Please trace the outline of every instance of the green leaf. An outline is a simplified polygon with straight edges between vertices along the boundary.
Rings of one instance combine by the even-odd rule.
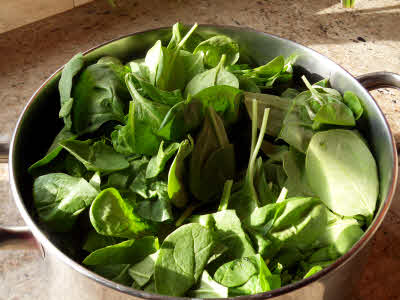
[[[167,47],[168,49],[172,49],[177,48],[180,43],[181,43],[182,39],[187,33],[189,30],[185,26],[178,22],[173,25],[172,30],[172,36],[170,41]],[[199,43],[200,43],[204,40],[200,35],[193,32],[194,33],[190,34],[187,40],[183,45],[182,48],[183,49],[189,52],[193,52]]]
[[[90,219],[91,223],[98,233],[105,235],[117,237],[133,238],[150,233],[150,232],[154,231],[152,224],[140,218],[134,210],[134,205],[128,201],[124,200],[116,189],[112,188],[109,188],[102,191],[93,202],[90,209]]]
[[[157,238],[151,236],[147,236],[140,239],[133,239],[122,242],[118,244],[113,245],[102,248],[95,251],[90,254],[84,259],[83,264],[88,265],[97,265],[120,264],[134,264],[144,259],[148,255],[156,252],[159,247]]]
[[[314,194],[311,189],[308,183],[305,170],[305,160],[306,156],[302,153],[298,151],[293,147],[290,147],[290,150],[284,155],[283,162],[283,167],[287,175],[287,179],[284,185],[288,190],[288,197],[299,196],[313,196]]]
[[[251,276],[257,273],[257,264],[253,257],[245,257],[238,259],[234,260],[223,265],[215,272],[214,278],[217,282],[227,287],[232,287],[239,286],[243,284],[249,280]]]
[[[200,281],[195,290],[189,290],[188,295],[189,297],[202,298],[227,298],[228,296],[228,288],[224,286],[219,284],[215,281],[212,278],[208,273],[207,271],[203,271],[203,273],[200,279]]]
[[[131,190],[146,199],[137,202],[136,207],[136,211],[138,215],[145,219],[157,222],[162,222],[173,219],[173,215],[171,209],[170,200],[168,196],[167,185],[164,181],[158,181],[152,182],[146,179],[144,170],[137,175],[137,176],[133,181],[130,187]]]
[[[78,137],[77,135],[72,133],[67,127],[63,127],[63,128],[58,134],[54,140],[47,153],[46,156],[41,159],[33,164],[28,168],[28,173],[33,174],[35,170],[39,168],[47,165],[51,162],[58,156],[62,149],[62,148],[59,144],[60,142],[73,140],[77,138]]]
[[[189,94],[194,96],[198,93],[204,89],[212,86],[221,85],[225,85],[237,88],[239,87],[239,82],[235,75],[225,70],[224,64],[226,57],[225,55],[222,55],[221,60],[217,66],[213,68],[202,73],[198,74],[194,77],[191,80],[186,86],[184,95],[187,97]]]
[[[310,186],[313,191],[322,201],[326,205],[336,213],[345,216],[351,216],[359,214],[367,217],[374,214],[379,191],[379,184],[376,164],[373,156],[365,143],[359,135],[349,130],[337,129],[316,133],[313,137],[307,150],[306,163],[306,173]]]
[[[179,148],[179,143],[173,143],[168,146],[164,151],[163,147],[164,145],[164,141],[162,141],[159,149],[157,155],[152,157],[147,166],[146,173],[146,178],[153,178],[157,176],[163,171],[165,166],[167,162],[176,152]]]
[[[216,35],[200,43],[196,48],[193,53],[195,54],[199,53],[203,53],[204,57],[204,63],[210,67],[216,67],[221,59],[222,55],[226,55],[225,64],[229,65],[233,65],[238,61],[239,57],[239,44],[227,36],[223,35]]]
[[[364,233],[360,226],[356,220],[352,218],[345,218],[343,219],[338,219],[334,222],[327,225],[324,232],[318,239],[316,243],[319,246],[324,247],[331,246],[341,255],[345,254],[361,237]],[[333,260],[334,258],[329,259]]]
[[[65,149],[84,165],[90,171],[108,172],[112,172],[125,169],[129,167],[129,163],[122,154],[115,152],[113,148],[107,145],[101,141],[90,144],[91,141],[82,141],[68,140],[59,143]]]
[[[73,177],[62,173],[53,173],[41,176],[36,179],[33,184],[33,194],[34,204],[40,220],[48,225],[48,230],[59,232],[66,232],[71,230],[75,223],[77,218],[85,209],[89,207],[99,192],[89,184],[85,179]]]
[[[65,65],[62,72],[58,87],[59,88],[61,107],[59,114],[59,117],[64,119],[65,127],[66,129],[70,129],[72,125],[71,115],[71,111],[73,104],[74,99],[71,97],[71,93],[72,89],[73,79],[84,66],[85,60],[82,54],[78,53],[69,61]]]
[[[169,91],[179,89],[183,89],[186,83],[186,72],[184,63],[180,56],[180,51],[197,26],[197,24],[195,24],[180,41],[176,46],[168,48],[162,46],[161,41],[157,41],[155,45],[148,51],[145,58],[145,62],[149,69],[150,77],[150,82],[155,86],[163,90]]]
[[[305,274],[307,275],[304,275],[303,279],[307,278],[315,274],[323,269],[321,266],[314,266]]]
[[[145,96],[146,97],[158,103],[167,105],[172,106],[184,100],[181,94],[180,90],[169,91],[165,91],[158,88],[153,85],[149,82],[145,80],[138,76],[135,73],[133,74],[135,79],[140,85]]]
[[[164,295],[175,296],[182,296],[198,281],[211,254],[214,242],[210,230],[198,224],[187,224],[178,228],[165,239],[161,247],[160,252],[155,265],[155,271],[154,275],[157,293]]]
[[[291,247],[296,247],[300,249],[309,249],[317,239],[324,232],[327,221],[327,210],[324,206],[320,204],[318,199],[310,198],[290,198],[284,201],[286,205],[281,215],[276,220],[270,231],[271,235],[282,243],[282,246]]]
[[[169,170],[168,177],[168,194],[171,201],[176,207],[184,207],[187,202],[188,197],[184,182],[185,168],[185,158],[192,152],[193,148],[193,140],[189,135],[188,138],[181,142],[177,153],[171,166]]]
[[[203,127],[198,136],[190,159],[189,178],[189,187],[192,194],[201,202],[208,202],[221,195],[223,185],[225,181],[234,177],[235,169],[235,161],[233,145],[230,144],[222,121],[213,108],[209,107],[204,122]]]
[[[363,108],[360,99],[354,93],[350,91],[346,91],[343,96],[343,101],[352,111],[354,115],[355,120],[357,120],[361,117],[363,113]]]
[[[217,266],[218,268],[221,264],[229,261],[235,259],[254,255],[255,252],[250,241],[242,227],[240,220],[234,210],[224,210],[216,213],[198,216],[194,216],[191,220],[193,222],[197,222],[205,226],[212,228],[214,232],[215,239],[219,244],[227,247],[229,251],[224,252],[212,263],[212,267]]]
[[[118,125],[115,129],[111,134],[111,136],[113,147],[116,151],[123,154],[128,155],[134,154],[136,149],[135,124],[134,114],[135,112],[135,106],[134,101],[131,101],[129,105],[129,110],[125,126]]]
[[[129,99],[129,94],[124,81],[124,77],[128,70],[123,66],[117,64],[103,63],[97,63],[88,67],[82,72],[72,90],[72,96],[74,100],[71,113],[72,115],[72,129],[79,134],[87,133],[95,131],[104,123],[112,120],[116,121],[123,122],[124,118],[126,104]]]
[[[211,107],[220,115],[224,122],[227,126],[234,123],[238,120],[241,101],[243,95],[241,91],[235,87],[224,85],[215,85],[204,89],[199,92],[193,97],[195,101],[200,101],[202,105],[202,112],[204,116],[208,108]]]
[[[120,242],[120,239],[114,237],[106,236],[98,234],[95,230],[91,230],[88,234],[87,238],[82,248],[84,250],[88,252],[93,252],[101,248],[103,248]]]
[[[166,115],[170,108],[168,105],[158,103],[147,99],[140,95],[135,86],[133,80],[133,75],[126,75],[126,83],[131,94],[134,105],[134,120],[135,148],[134,150],[137,154],[154,155],[157,151],[161,142],[160,137],[156,134]]]
[[[203,53],[197,53],[193,54],[190,52],[185,51],[181,50],[179,53],[179,58],[182,62],[185,70],[186,75],[185,82],[187,83],[194,77],[198,74],[203,72],[205,71],[204,62],[203,64],[204,57]]]
[[[140,287],[142,287],[148,283],[152,277],[154,273],[155,267],[155,263],[158,257],[159,253],[159,251],[158,251],[154,253],[150,255],[149,255],[141,261],[131,266],[128,271],[130,276],[131,276]]]

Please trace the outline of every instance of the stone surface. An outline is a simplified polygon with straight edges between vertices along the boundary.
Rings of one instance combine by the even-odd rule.
[[[354,10],[342,9],[336,0],[261,0],[253,1],[233,0],[229,1],[217,0],[145,0],[117,1],[118,9],[111,10],[106,1],[97,1],[64,13],[0,35],[0,99],[2,106],[0,112],[0,135],[9,136],[23,107],[29,98],[45,79],[74,54],[119,36],[147,29],[171,25],[177,21],[246,26],[290,39],[310,47],[329,57],[355,75],[378,71],[400,72],[400,2],[396,0],[358,0]],[[359,300],[400,299],[400,250],[400,218],[390,212],[373,240],[374,246],[355,298]],[[43,271],[43,264],[36,254],[25,251],[0,251],[0,300],[45,299],[46,277]],[[388,89],[382,89],[372,93],[388,119],[396,140],[400,143],[400,92]],[[5,224],[23,224],[9,196],[5,165],[0,165],[0,190],[2,197],[0,204],[0,221]]]

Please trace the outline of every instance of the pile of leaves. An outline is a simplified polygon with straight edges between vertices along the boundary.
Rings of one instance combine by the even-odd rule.
[[[357,242],[371,221],[375,211],[379,188],[376,164],[365,140],[356,128],[357,121],[363,114],[363,106],[355,93],[347,92],[342,95],[325,80],[312,84],[303,76],[304,85],[294,89],[293,66],[297,56],[286,57],[279,56],[264,65],[253,67],[240,60],[239,44],[227,36],[219,35],[206,38],[195,32],[196,24],[189,30],[178,23],[172,27],[172,37],[167,45],[158,40],[144,57],[124,64],[115,57],[104,57],[90,66],[81,54],[74,56],[64,67],[59,85],[61,107],[59,115],[65,123],[45,156],[28,169],[34,178],[33,198],[39,222],[48,230],[55,232],[72,232],[78,235],[85,258],[82,263],[93,271],[116,282],[149,292],[167,295],[207,298],[247,295],[269,291],[312,275],[329,265],[346,252]]]

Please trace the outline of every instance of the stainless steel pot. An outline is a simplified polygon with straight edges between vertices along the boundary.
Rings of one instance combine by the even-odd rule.
[[[257,64],[262,64],[278,55],[287,56],[294,53],[299,55],[295,72],[299,71],[308,73],[308,77],[329,77],[332,86],[342,92],[350,90],[356,93],[362,100],[365,110],[365,117],[360,121],[361,129],[368,140],[378,164],[380,179],[380,200],[379,208],[372,224],[358,243],[347,253],[334,263],[322,271],[306,279],[270,292],[244,297],[248,299],[272,299],[286,300],[293,299],[322,300],[350,299],[353,284],[358,281],[368,253],[370,242],[388,211],[394,194],[397,178],[397,153],[394,140],[386,119],[368,90],[384,87],[400,87],[400,75],[384,72],[364,75],[356,79],[342,68],[327,58],[312,50],[291,41],[250,29],[226,26],[216,26],[202,25],[197,30],[204,35],[222,33],[230,36],[239,42],[244,56],[248,56]],[[46,299],[105,299],[109,300],[127,299],[131,296],[138,298],[172,300],[177,298],[146,293],[115,283],[100,276],[81,266],[67,246],[74,241],[67,236],[48,234],[34,222],[32,204],[32,180],[27,171],[28,166],[39,159],[46,151],[55,135],[62,126],[58,116],[59,105],[57,85],[62,67],[50,77],[33,95],[24,109],[17,123],[9,149],[9,176],[12,195],[27,227],[0,227],[0,246],[14,247],[22,245],[43,250],[44,262],[48,280]],[[129,35],[106,43],[85,52],[86,57],[93,62],[102,56],[109,55],[118,57],[124,61],[143,56],[145,52],[157,39],[168,40],[170,36],[170,28],[162,28]],[[4,152],[7,147],[1,145],[0,152]]]

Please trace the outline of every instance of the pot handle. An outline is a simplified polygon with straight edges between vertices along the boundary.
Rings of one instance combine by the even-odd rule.
[[[370,73],[366,74],[356,77],[357,80],[368,90],[374,90],[380,88],[393,88],[400,89],[400,75],[395,73],[389,72],[373,72],[375,73]]]
[[[0,250],[28,249],[34,248],[42,250],[38,243],[27,226],[6,226],[0,225]],[[8,142],[9,138],[4,136],[0,136],[0,163],[7,163],[8,161],[9,144]]]

